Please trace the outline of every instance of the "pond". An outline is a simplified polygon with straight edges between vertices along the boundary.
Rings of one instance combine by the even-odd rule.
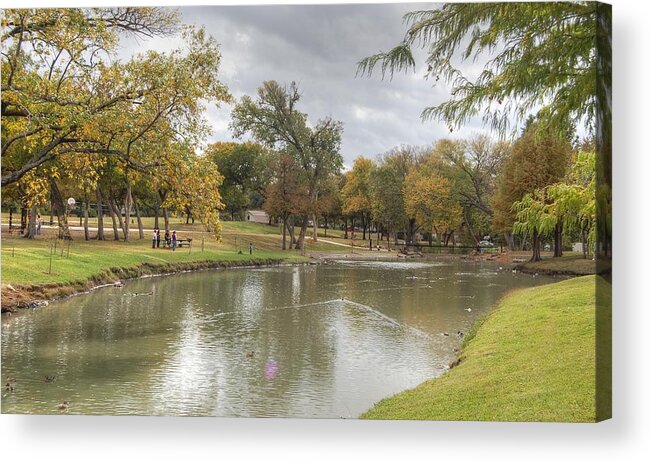
[[[490,262],[444,261],[339,261],[331,265],[282,267],[198,272],[129,281],[121,288],[105,288],[2,319],[2,413],[145,415],[197,415],[267,417],[356,417],[379,400],[444,373],[467,332],[478,317],[486,313],[506,290],[548,283],[552,279],[513,273]],[[4,391],[8,379],[15,379],[14,392]],[[58,405],[66,400],[69,404],[60,410]]]

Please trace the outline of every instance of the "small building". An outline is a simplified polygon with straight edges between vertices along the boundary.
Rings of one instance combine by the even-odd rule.
[[[270,220],[269,221],[269,216],[265,211],[261,210],[246,210],[245,217],[246,221],[257,223],[268,224]]]

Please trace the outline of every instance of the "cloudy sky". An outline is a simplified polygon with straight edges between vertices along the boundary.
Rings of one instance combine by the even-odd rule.
[[[445,126],[437,121],[422,122],[419,115],[424,107],[445,101],[449,96],[449,87],[441,81],[434,88],[424,77],[423,53],[419,51],[416,71],[394,76],[393,80],[382,80],[379,74],[369,77],[356,77],[356,64],[361,58],[396,45],[402,38],[406,29],[402,22],[404,12],[437,7],[435,3],[397,4],[221,6],[184,7],[180,9],[184,22],[205,26],[221,45],[222,59],[220,75],[234,97],[238,98],[246,94],[253,95],[264,80],[276,80],[281,83],[297,82],[303,96],[298,108],[307,114],[311,122],[327,116],[344,122],[342,149],[345,164],[351,165],[354,158],[360,155],[373,157],[401,144],[428,145],[441,138],[451,136]],[[211,104],[206,115],[215,130],[209,141],[233,139],[228,128],[231,106],[227,105],[217,108]],[[167,49],[179,46],[177,39],[165,38],[139,42],[125,41],[120,54],[124,56],[143,48]],[[452,136],[463,137],[484,130],[478,119]]]

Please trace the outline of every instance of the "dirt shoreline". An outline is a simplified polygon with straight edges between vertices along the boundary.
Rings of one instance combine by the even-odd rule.
[[[22,309],[48,305],[50,302],[74,296],[88,293],[99,288],[120,285],[125,281],[139,278],[163,276],[196,271],[237,268],[252,268],[291,265],[300,265],[310,263],[288,263],[285,259],[269,258],[264,258],[244,261],[224,261],[210,260],[159,264],[145,263],[131,267],[113,267],[95,275],[83,281],[74,281],[66,283],[60,283],[29,285],[19,285],[3,284],[1,291],[1,304],[0,313],[12,313]]]

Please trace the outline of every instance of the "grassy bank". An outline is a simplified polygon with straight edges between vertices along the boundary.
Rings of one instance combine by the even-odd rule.
[[[595,276],[588,276],[520,291],[507,295],[466,341],[460,354],[460,363],[441,377],[426,382],[417,387],[381,401],[361,417],[368,419],[414,419],[504,421],[558,421],[591,422],[596,420],[595,375]]]
[[[73,232],[74,240],[66,242],[55,239],[55,230],[44,229],[42,235],[32,240],[10,235],[4,231],[2,238],[2,311],[8,311],[28,305],[34,300],[47,300],[68,295],[121,279],[146,275],[212,268],[299,262],[307,260],[300,251],[280,251],[280,235],[263,225],[243,224],[229,227],[224,234],[224,241],[218,244],[208,233],[204,233],[198,228],[178,232],[181,238],[193,237],[193,248],[183,247],[173,251],[164,248],[152,249],[148,235],[142,240],[137,239],[137,229],[131,242],[84,240],[81,231]],[[248,253],[248,242],[254,243],[253,256]],[[313,245],[327,248],[326,244],[318,243]],[[340,247],[329,246],[336,250]]]

